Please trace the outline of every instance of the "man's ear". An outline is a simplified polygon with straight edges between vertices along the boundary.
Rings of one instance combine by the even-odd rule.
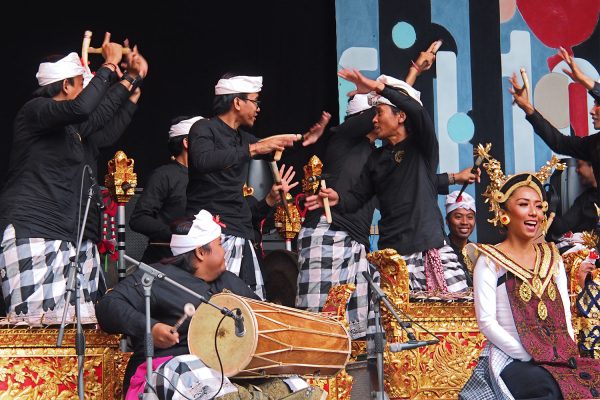
[[[189,143],[188,138],[189,137],[185,137],[183,140],[183,145],[184,149],[188,150]]]
[[[62,84],[62,90],[65,95],[68,95],[73,86],[71,85],[70,84],[68,79],[63,79]]]
[[[194,250],[196,258],[201,262],[204,261],[205,255],[205,253],[201,246],[199,247]]]
[[[404,111],[400,111],[397,115],[399,125],[405,122],[407,117]]]
[[[232,103],[234,109],[239,111],[241,108],[241,101],[242,101],[239,97],[235,97]]]

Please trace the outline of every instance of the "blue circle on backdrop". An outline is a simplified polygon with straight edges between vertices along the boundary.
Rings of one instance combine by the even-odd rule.
[[[398,48],[402,49],[406,49],[411,47],[415,43],[416,39],[416,33],[414,27],[410,24],[406,22],[399,22],[392,28],[392,38],[394,43]]]
[[[474,134],[474,125],[472,120],[467,114],[463,113],[456,113],[448,120],[447,129],[449,137],[456,143],[467,143],[473,138]]]

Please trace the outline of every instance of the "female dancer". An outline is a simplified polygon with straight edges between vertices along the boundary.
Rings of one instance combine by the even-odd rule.
[[[567,288],[567,278],[561,257],[553,243],[540,242],[539,237],[545,227],[547,204],[543,184],[554,168],[561,166],[555,157],[537,173],[525,173],[505,177],[498,161],[488,155],[489,148],[479,145],[478,152],[488,161],[484,166],[490,176],[490,183],[484,195],[488,200],[494,217],[489,221],[496,225],[501,224],[506,231],[506,240],[496,245],[470,244],[466,249],[474,264],[474,293],[476,314],[479,327],[488,342],[471,377],[461,392],[460,399],[573,399],[598,398],[600,389],[600,365],[597,360],[583,359],[578,356],[571,319],[570,304]]]

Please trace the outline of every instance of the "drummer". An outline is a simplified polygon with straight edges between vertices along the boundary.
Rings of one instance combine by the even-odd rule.
[[[276,400],[281,398],[313,400],[321,399],[322,389],[311,386],[299,378],[282,379],[274,378],[252,383],[257,386],[240,386],[223,377],[220,372],[211,369],[189,351],[187,334],[190,319],[185,320],[177,330],[173,328],[184,313],[187,303],[191,303],[196,309],[200,304],[198,299],[159,278],[152,283],[150,303],[151,330],[154,346],[153,371],[151,382],[153,389],[145,388],[146,393],[157,392],[159,398],[169,399],[178,392],[189,398],[198,398],[199,391],[207,398],[224,394],[220,399],[233,400],[258,397],[257,392],[268,394],[268,398]],[[171,240],[171,249],[174,256],[160,265],[160,271],[170,278],[208,299],[213,295],[226,289],[239,296],[260,300],[247,284],[225,267],[224,250],[221,245],[221,225],[207,210],[201,210],[194,218],[174,225]],[[144,391],[145,373],[145,353],[144,349],[145,323],[145,300],[142,282],[144,271],[137,270],[107,293],[96,306],[97,319],[102,329],[109,333],[125,334],[131,337],[134,350],[125,372],[123,391],[126,395],[126,400],[135,399]]]
[[[201,210],[192,221],[188,220],[174,226],[171,242],[171,249],[175,257],[165,260],[168,264],[160,265],[160,271],[170,278],[208,299],[213,295],[227,289],[238,295],[258,299],[254,293],[240,278],[225,269],[224,251],[221,245],[221,227],[207,210]],[[144,288],[141,282],[145,272],[138,270],[112,288],[96,305],[97,318],[101,328],[108,333],[125,334],[131,337],[134,352],[128,363],[124,379],[124,393],[127,393],[131,379],[138,367],[145,362],[144,340],[145,332],[145,307]],[[197,308],[200,304],[199,300],[164,281],[156,279],[152,284],[151,297],[151,322],[155,361],[159,358],[188,354],[187,332],[190,320],[185,321],[176,332],[171,332],[173,326],[183,313],[186,303],[191,303]]]

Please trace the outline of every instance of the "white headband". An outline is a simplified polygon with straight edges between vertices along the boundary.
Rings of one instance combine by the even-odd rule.
[[[445,203],[446,210],[446,214],[448,214],[456,209],[461,208],[468,210],[476,211],[475,201],[472,196],[465,192],[461,193],[461,198],[459,202],[457,202],[457,197],[460,191],[454,191],[447,195]]]
[[[415,100],[422,106],[422,103],[420,99],[420,92],[415,89],[404,81],[385,75],[380,75],[376,80],[383,83],[396,89],[400,89],[404,91],[411,97]],[[398,107],[386,98],[373,92],[369,93],[369,103],[373,106],[380,104],[387,104],[396,107]]]
[[[357,94],[353,96],[352,100],[349,101],[347,106],[346,115],[351,115],[371,108],[371,105],[369,103],[369,94]]]
[[[211,213],[205,210],[201,210],[195,217],[191,228],[187,235],[172,234],[170,245],[173,255],[176,256],[186,253],[213,241],[213,240],[221,236],[221,226],[215,222]]]
[[[91,71],[89,67],[90,66],[84,66],[85,71],[83,75],[83,85],[84,89],[90,82],[94,75]]]
[[[255,77],[249,76],[236,76],[228,79],[220,79],[215,87],[215,95],[219,95],[241,93],[257,93],[261,91],[262,85],[262,76]]]
[[[203,118],[204,117],[199,116],[184,120],[183,120],[171,126],[169,130],[169,138],[173,138],[179,136],[188,135],[190,129],[195,122]]]
[[[37,72],[36,77],[40,86],[44,86],[64,79],[86,74],[86,70],[82,65],[79,56],[74,52],[72,52],[65,57],[55,62],[45,62],[40,64]]]

